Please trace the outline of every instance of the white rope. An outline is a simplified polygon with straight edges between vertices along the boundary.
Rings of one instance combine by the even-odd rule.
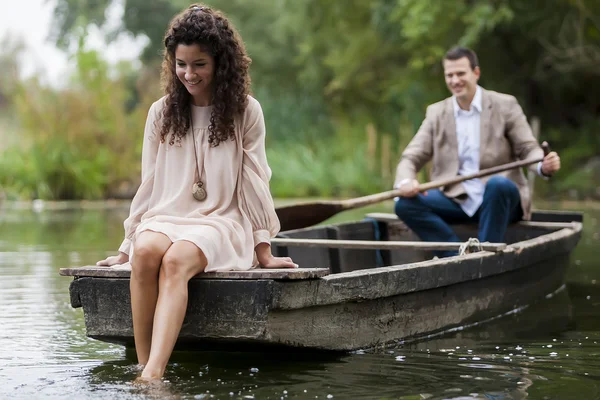
[[[480,241],[476,238],[469,238],[468,240],[459,247],[459,255],[463,255],[468,254],[473,252],[471,248],[474,247],[476,251],[482,251],[482,247]]]

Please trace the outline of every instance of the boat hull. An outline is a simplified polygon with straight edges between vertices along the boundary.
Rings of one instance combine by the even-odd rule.
[[[570,254],[580,238],[582,226],[580,222],[572,222],[559,229],[511,244],[504,250],[496,252],[480,252],[451,258],[348,271],[310,279],[192,279],[189,284],[188,308],[178,343],[179,348],[194,347],[225,348],[251,350],[267,346],[342,351],[392,346],[488,320],[542,299],[562,286]],[[128,277],[79,276],[71,283],[70,291],[72,307],[82,307],[88,336],[101,340],[132,346],[133,342]],[[392,260],[402,255],[386,254],[385,258]]]

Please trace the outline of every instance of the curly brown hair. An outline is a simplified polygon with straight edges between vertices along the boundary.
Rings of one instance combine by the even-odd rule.
[[[180,141],[190,129],[191,115],[191,96],[176,74],[175,51],[179,44],[187,45],[198,44],[205,51],[212,55],[215,61],[215,71],[213,81],[213,106],[209,128],[209,144],[214,147],[229,139],[235,140],[234,118],[242,114],[247,107],[250,82],[248,71],[251,60],[247,55],[243,41],[235,28],[222,13],[200,4],[194,4],[173,18],[166,32],[164,40],[165,47],[162,65],[161,81],[166,97],[162,118],[162,125],[159,130],[162,143],[171,131],[169,144],[173,145],[176,139]]]

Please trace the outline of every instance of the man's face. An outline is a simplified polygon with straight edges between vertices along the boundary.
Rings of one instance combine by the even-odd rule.
[[[475,67],[475,69],[471,69],[470,63],[467,57],[464,57],[457,60],[444,60],[443,64],[446,84],[451,93],[456,96],[459,102],[471,102],[475,94],[477,85],[480,75],[480,71],[479,67]]]

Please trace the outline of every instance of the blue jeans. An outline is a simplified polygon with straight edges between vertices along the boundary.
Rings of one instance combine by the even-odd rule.
[[[515,183],[505,177],[495,176],[488,181],[485,187],[482,204],[474,215],[470,217],[464,212],[456,202],[446,196],[439,190],[429,190],[426,196],[422,194],[412,198],[400,198],[395,205],[395,214],[424,241],[441,242],[461,242],[449,225],[457,223],[479,223],[478,238],[481,242],[504,242],[504,237],[509,223],[522,219],[522,211],[519,192]],[[439,257],[446,257],[456,255],[457,251],[439,251],[434,253]]]

